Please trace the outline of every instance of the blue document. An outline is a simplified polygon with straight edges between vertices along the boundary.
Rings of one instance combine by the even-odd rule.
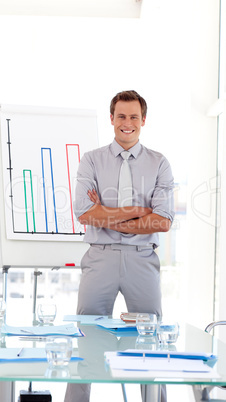
[[[13,362],[11,363],[20,362],[27,362],[31,361],[40,362],[47,362],[47,359],[45,349],[41,348],[20,348],[22,349],[16,348],[3,348],[1,349],[0,350],[0,363],[4,363]],[[81,358],[76,356],[72,356],[70,361],[75,361],[84,360]]]
[[[98,323],[108,319],[108,316],[94,315],[65,315],[63,319],[63,321],[72,321],[79,322],[83,325],[94,325],[98,324]]]
[[[71,324],[56,326],[35,326],[23,327],[25,326],[18,327],[10,326],[4,323],[1,329],[2,334],[4,334],[10,336],[39,336],[37,337],[44,336],[57,335],[68,336],[77,337],[84,336],[84,334],[80,331],[81,330],[73,325],[75,324]]]
[[[137,336],[138,334],[136,327],[133,323],[133,325],[128,325],[120,319],[110,319],[106,320],[100,320],[99,324],[98,322],[98,327],[99,327],[118,336]]]
[[[217,359],[217,356],[212,354],[204,353],[190,353],[186,352],[168,351],[154,351],[150,352],[149,350],[139,350],[139,351],[131,349],[132,350],[121,351],[117,352],[118,357],[119,356],[144,357],[145,355],[145,358],[151,357],[158,358],[165,358],[169,359],[174,358],[179,359],[200,360],[206,361],[215,360]]]

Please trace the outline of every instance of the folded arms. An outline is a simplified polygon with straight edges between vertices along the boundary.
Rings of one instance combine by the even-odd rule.
[[[79,223],[86,225],[91,225],[95,227],[101,227],[124,233],[133,234],[150,234],[158,232],[167,232],[171,226],[171,220],[152,212],[151,208],[138,206],[120,207],[113,208],[102,205],[96,191],[93,189],[92,191],[88,190],[88,195],[90,199],[94,204],[91,208],[79,217]]]

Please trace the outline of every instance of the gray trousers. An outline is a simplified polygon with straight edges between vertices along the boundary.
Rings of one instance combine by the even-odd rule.
[[[114,303],[119,292],[124,296],[128,311],[133,312],[141,312],[154,313],[161,316],[160,266],[158,257],[152,248],[112,244],[113,245],[92,245],[84,255],[81,262],[82,274],[79,290],[77,314],[111,315],[113,311]],[[90,386],[86,384],[68,384],[64,402],[89,402]]]

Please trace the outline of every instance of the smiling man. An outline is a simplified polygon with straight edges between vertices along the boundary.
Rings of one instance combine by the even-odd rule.
[[[76,216],[82,224],[88,225],[84,240],[91,245],[81,261],[82,275],[79,290],[77,314],[90,314],[111,315],[117,294],[122,292],[129,312],[153,313],[161,317],[160,263],[155,250],[159,245],[158,232],[167,232],[170,228],[174,216],[173,207],[173,179],[171,170],[168,160],[160,153],[149,149],[140,144],[139,139],[141,129],[145,124],[147,109],[146,101],[136,91],[124,91],[119,93],[112,99],[110,107],[110,115],[111,123],[114,127],[115,138],[110,145],[86,153],[81,160],[78,171],[74,208]],[[68,385],[65,402],[89,402],[89,387],[84,385]],[[131,198],[119,201],[119,186],[121,167],[124,162],[124,151],[128,151],[126,159],[130,177],[129,191]]]

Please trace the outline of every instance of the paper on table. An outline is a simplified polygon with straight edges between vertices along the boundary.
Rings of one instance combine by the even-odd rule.
[[[63,319],[63,321],[72,321],[79,322],[84,325],[95,325],[97,324],[104,319],[108,319],[108,316],[94,315],[65,315]]]
[[[127,356],[120,356],[115,352],[106,352],[105,354],[106,360],[109,365],[114,376],[119,376],[116,371],[123,371],[123,376],[132,376],[136,377],[141,371],[145,377],[148,372],[149,378],[150,376],[167,377],[183,377],[189,373],[191,378],[199,376],[203,377],[208,376],[208,378],[218,378],[219,376],[214,370],[201,360],[197,360],[179,359],[175,358],[171,359],[165,358],[155,358]]]
[[[30,336],[28,335],[37,336],[58,335],[73,336],[78,337],[83,335],[79,328],[75,327],[74,324],[68,324],[57,326],[38,326],[22,327],[18,327],[10,326],[6,324],[3,324],[1,331],[2,334],[18,336]]]
[[[42,361],[47,361],[45,349],[41,348],[24,348],[20,351],[19,348],[0,348],[0,363],[15,362],[20,362],[37,361],[35,362]],[[84,360],[81,358],[76,356],[72,356],[70,361],[75,361]],[[21,352],[19,356],[18,355],[19,352]]]

